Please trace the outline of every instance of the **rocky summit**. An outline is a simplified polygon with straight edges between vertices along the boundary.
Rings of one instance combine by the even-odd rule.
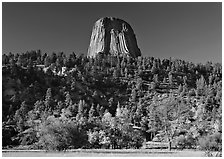
[[[100,53],[104,54],[119,55],[125,55],[133,57],[136,57],[141,56],[141,52],[139,48],[138,47],[136,38],[133,30],[129,24],[123,20],[117,18],[111,17],[104,17],[95,22],[95,24],[93,28],[89,47],[87,56],[90,57],[96,57],[96,55]]]

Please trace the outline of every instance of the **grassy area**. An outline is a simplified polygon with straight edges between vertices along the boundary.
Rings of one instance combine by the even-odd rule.
[[[2,153],[2,157],[142,157],[148,157],[146,156],[153,157],[204,157],[204,152],[202,151],[187,150],[179,151],[158,150],[72,150],[64,152],[55,152],[35,151],[4,151],[3,149]]]

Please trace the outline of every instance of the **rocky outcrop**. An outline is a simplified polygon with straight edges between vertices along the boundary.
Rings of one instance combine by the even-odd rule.
[[[97,21],[96,22],[93,28],[89,47],[87,56],[90,57],[95,57],[99,53],[115,55],[120,55],[120,54],[124,55],[124,54],[129,56],[136,57],[141,56],[141,54],[140,50],[137,45],[137,41],[134,33],[133,30],[130,25],[126,22],[120,19],[111,17],[104,17],[106,18],[102,18]]]

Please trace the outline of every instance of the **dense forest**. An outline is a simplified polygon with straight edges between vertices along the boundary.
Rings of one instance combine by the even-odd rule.
[[[22,147],[29,149],[64,150],[72,148],[106,148],[110,149],[135,148],[142,148],[147,141],[162,142],[169,142],[169,147],[182,149],[187,148],[221,151],[222,145],[222,67],[220,63],[207,62],[206,64],[198,64],[178,59],[162,59],[151,57],[144,57],[132,58],[128,56],[115,56],[100,54],[95,58],[91,58],[73,53],[66,56],[64,52],[48,54],[42,54],[40,50],[17,54],[2,54],[2,135],[3,148]]]

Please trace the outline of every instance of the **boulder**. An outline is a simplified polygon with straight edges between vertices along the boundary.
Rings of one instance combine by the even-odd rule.
[[[103,54],[110,54],[115,56],[120,55],[125,55],[130,56],[135,58],[136,57],[141,56],[141,53],[139,48],[138,47],[136,38],[132,28],[131,27],[128,23],[123,20],[117,18],[109,17],[105,17],[100,19],[95,23],[95,24],[93,28],[89,47],[87,56],[90,57],[96,57],[96,55],[100,53]]]

